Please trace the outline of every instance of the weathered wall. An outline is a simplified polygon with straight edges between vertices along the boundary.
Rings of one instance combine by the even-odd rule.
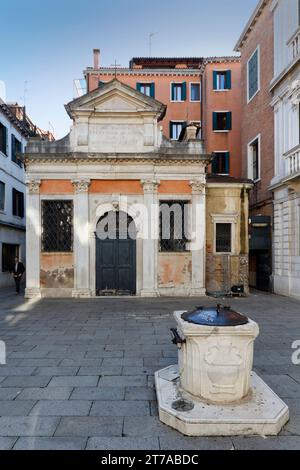
[[[158,288],[182,288],[189,289],[191,286],[191,278],[192,266],[191,253],[183,253],[158,253]]]
[[[48,254],[42,253],[40,259],[40,263],[41,268],[40,273],[40,280],[42,288],[74,288],[74,257],[73,253],[50,253]]]

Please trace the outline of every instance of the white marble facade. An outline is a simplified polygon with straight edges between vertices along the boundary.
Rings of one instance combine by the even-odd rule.
[[[274,176],[271,182],[271,189],[274,195],[274,252],[273,267],[274,291],[279,294],[300,297],[300,160],[300,121],[299,117],[300,103],[300,35],[299,4],[298,0],[279,0],[273,2],[274,28],[274,77],[271,84],[271,89],[273,96],[272,104],[274,111],[274,133],[275,147]]]

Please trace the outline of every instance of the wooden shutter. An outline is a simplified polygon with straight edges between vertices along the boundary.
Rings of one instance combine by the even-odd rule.
[[[185,82],[183,82],[182,87],[182,100],[185,101],[186,101],[187,97],[187,83]]]
[[[225,113],[227,114],[226,119],[226,130],[231,130],[232,128],[232,113],[230,112]]]
[[[169,131],[170,139],[174,138],[173,137],[173,123],[171,120],[169,123]]]
[[[217,113],[215,112],[213,112],[213,130],[218,130],[217,123]]]
[[[231,89],[232,85],[231,84],[231,70],[227,70],[229,71],[226,71],[226,89]]]
[[[173,82],[171,85],[171,100],[174,101],[175,99],[175,92],[174,87],[175,89],[175,85]]]
[[[12,133],[11,138],[11,157],[12,161],[16,162],[16,142],[15,137]]]
[[[155,84],[153,81],[150,85],[150,96],[153,98],[155,98]]]
[[[15,188],[13,188],[12,191],[12,211],[13,215],[17,215],[17,192]]]
[[[217,153],[213,153],[214,158],[213,159],[211,164],[212,170],[212,174],[217,174],[218,172],[218,155]]]
[[[24,194],[21,192],[20,191],[18,195],[19,197],[19,214],[18,214],[22,219],[24,216]]]
[[[217,90],[217,71],[213,71],[213,89],[216,90]]]
[[[137,82],[136,85],[137,92],[138,90],[140,93],[141,89],[141,83]]]
[[[226,152],[225,155],[225,173],[228,174],[230,173],[230,152]]]

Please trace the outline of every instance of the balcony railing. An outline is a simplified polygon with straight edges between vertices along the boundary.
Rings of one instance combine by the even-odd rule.
[[[287,44],[290,49],[291,59],[292,60],[296,59],[300,54],[300,28],[297,29],[297,30],[289,40]]]
[[[300,145],[298,145],[286,153],[285,152],[284,156],[286,163],[286,176],[292,176],[296,174],[300,173]]]

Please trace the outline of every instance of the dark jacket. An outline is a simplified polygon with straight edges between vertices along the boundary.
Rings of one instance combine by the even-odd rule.
[[[12,272],[15,277],[16,276],[21,274],[22,276],[25,271],[25,268],[22,262],[19,261],[17,265],[17,270],[15,264],[15,262],[12,269]]]

